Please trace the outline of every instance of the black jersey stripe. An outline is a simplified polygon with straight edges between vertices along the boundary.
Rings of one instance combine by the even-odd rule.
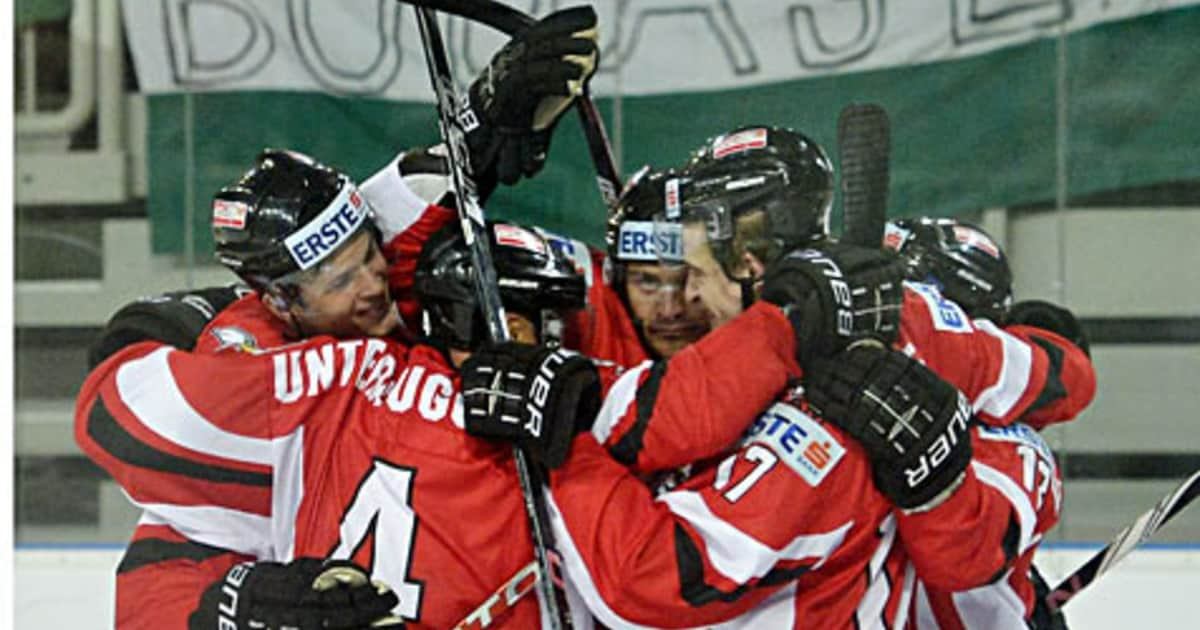
[[[181,542],[155,538],[149,538],[136,541],[129,545],[116,570],[117,574],[127,573],[148,565],[171,560],[189,560],[195,562],[201,562],[224,554],[233,552],[217,547],[190,541]]]
[[[662,380],[666,373],[668,365],[668,361],[658,361],[651,366],[646,380],[639,386],[635,397],[636,405],[636,417],[634,425],[609,450],[614,459],[626,466],[634,466],[643,447],[644,435],[653,412]]]
[[[749,592],[751,586],[744,583],[731,591],[724,591],[706,582],[704,578],[704,563],[698,546],[678,522],[675,526],[675,548],[682,598],[693,606],[699,607],[713,601],[733,602]],[[765,587],[789,582],[810,571],[812,566],[801,565],[788,569],[776,567],[767,572],[755,585]]]
[[[143,442],[118,423],[101,396],[96,399],[88,418],[87,433],[105,452],[130,465],[146,469],[182,475],[218,483],[229,483],[270,488],[273,476],[269,473],[258,473],[201,463],[161,451]]]
[[[1061,375],[1065,354],[1063,350],[1053,342],[1035,335],[1030,335],[1032,341],[1046,352],[1049,358],[1049,364],[1046,380],[1039,394],[1026,413],[1042,408],[1066,396],[1067,394],[1066,388],[1061,379]]]

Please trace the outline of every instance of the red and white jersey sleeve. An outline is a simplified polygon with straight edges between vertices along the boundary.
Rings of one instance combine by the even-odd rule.
[[[267,560],[285,561],[298,556],[353,558],[398,592],[401,602],[396,611],[414,628],[450,628],[491,596],[495,589],[530,564],[532,549],[510,448],[472,438],[464,433],[457,376],[436,350],[421,346],[410,348],[381,340],[335,341],[326,337],[257,354],[196,355],[149,343],[129,347],[102,364],[86,380],[77,403],[76,438],[85,453],[105,469],[154,523],[167,525],[192,542]],[[498,627],[533,628],[539,625],[537,599],[526,596],[505,616]]]
[[[898,348],[921,361],[968,396],[977,417],[988,424],[1003,426],[1031,414],[1042,424],[1068,419],[1089,403],[1095,394],[1095,377],[1090,363],[1078,348],[1059,338],[1066,347],[1054,345],[1064,356],[1056,358],[1026,332],[1009,333],[986,320],[971,321],[957,304],[945,298],[931,285],[907,282],[906,287]],[[1038,331],[1040,338],[1052,339],[1051,334]]]
[[[1010,505],[1015,524],[1010,536],[1016,560],[1009,569],[990,583],[973,589],[956,591],[939,588],[926,582],[924,574],[919,586],[912,619],[919,630],[967,630],[972,628],[1025,629],[1034,606],[1034,587],[1029,575],[1035,550],[1045,534],[1058,522],[1062,499],[1061,475],[1051,450],[1042,437],[1029,426],[1019,423],[1004,427],[983,426],[974,428],[974,458],[971,466],[979,479]]]
[[[375,222],[381,232],[384,245],[383,252],[389,264],[388,274],[389,286],[402,318],[411,330],[418,330],[420,307],[413,292],[415,270],[421,249],[430,237],[457,217],[456,212],[423,199],[400,172],[397,158],[362,183],[361,191],[375,212]]]
[[[642,474],[677,468],[728,451],[762,412],[783,394],[791,380],[801,375],[795,359],[795,342],[791,327],[779,308],[762,302],[673,356],[669,361],[646,361],[623,372],[609,391],[593,428],[593,433],[617,461]]]
[[[888,628],[901,626],[914,581],[907,573],[888,504],[872,485],[869,468],[859,447],[833,429],[792,406],[779,402],[763,414],[743,446],[719,461],[699,466],[685,483],[657,496],[626,468],[613,460],[590,433],[577,437],[567,464],[551,474],[551,518],[568,579],[603,625],[615,628],[670,627],[777,628]]]
[[[189,615],[197,606],[203,592],[208,585],[220,578],[234,565],[254,558],[215,547],[190,541],[167,525],[153,523],[153,518],[144,518],[139,525],[116,570],[116,589],[115,628],[122,630],[144,630],[186,627]]]

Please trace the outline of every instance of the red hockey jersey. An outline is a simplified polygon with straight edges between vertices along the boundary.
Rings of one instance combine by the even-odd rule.
[[[1028,425],[1017,423],[1006,427],[979,426],[973,430],[973,470],[1009,502],[1018,521],[1014,535],[1018,559],[998,579],[989,584],[965,591],[946,591],[919,582],[911,620],[917,630],[969,630],[975,628],[1024,630],[1035,606],[1033,585],[1029,576],[1035,550],[1045,534],[1058,522],[1063,498],[1061,475],[1052,452],[1042,437]]]
[[[76,437],[85,453],[101,464],[149,516],[169,523],[190,541],[269,560],[284,560],[303,555],[355,559],[394,589],[402,601],[397,609],[415,628],[448,628],[482,603],[497,587],[530,562],[532,549],[510,447],[476,440],[463,433],[457,375],[436,350],[376,340],[339,341],[319,338],[256,355],[197,355],[143,343],[118,353],[89,376],[78,399]],[[538,627],[537,599],[529,597],[518,602],[505,621],[508,628]]]
[[[791,566],[780,564],[780,546],[813,534],[808,524],[834,522],[863,524],[860,503],[805,498],[822,491],[798,483],[798,469],[773,465],[796,452],[808,454],[814,443],[796,437],[818,435],[846,458],[836,470],[862,468],[861,454],[835,430],[811,418],[776,450],[761,441],[762,425],[774,426],[775,406],[762,417],[739,451],[724,459],[685,468],[684,483],[655,497],[625,470],[598,454],[601,442],[613,458],[644,473],[669,469],[725,452],[747,426],[745,417],[767,407],[745,390],[747,384],[798,374],[798,369],[759,360],[774,354],[760,350],[740,354],[705,354],[707,341],[723,336],[760,341],[790,357],[793,335],[777,308],[760,304],[667,363],[641,365],[620,378],[602,409],[593,436],[580,439],[566,467],[553,475],[557,533],[571,576],[595,613],[607,624],[709,624],[770,598],[743,621],[747,628],[768,616],[779,627],[845,627],[901,622],[905,613],[883,605],[861,582],[836,606],[820,596],[822,581],[801,571],[786,596],[773,591]],[[977,327],[932,288],[914,284],[906,293],[900,345],[965,392],[980,417],[1002,427],[1021,415],[1048,422],[1069,418],[1091,400],[1095,377],[1084,355],[1068,343],[1048,350],[981,322]],[[916,567],[944,589],[963,589],[985,583],[1011,564],[1025,546],[1012,547],[1010,531],[1029,525],[1006,498],[1001,483],[975,466],[969,472],[961,490],[935,511],[922,515],[898,515],[902,540]],[[710,372],[729,375],[722,389],[696,389],[694,371],[675,368],[679,361],[698,363]],[[857,574],[879,577],[885,568],[887,585],[912,585],[898,573],[894,555],[883,554],[892,560]],[[854,566],[870,557],[836,545],[825,551]],[[885,616],[869,618],[861,616],[864,601],[873,601]],[[714,400],[726,405],[720,415],[699,412]],[[721,492],[738,487],[738,501],[729,501]],[[962,531],[971,531],[975,546],[963,544]],[[603,522],[603,514],[621,513],[616,522]],[[588,496],[606,497],[601,505],[584,500]],[[797,504],[809,509],[794,513],[787,509]],[[851,493],[834,480],[839,494]]]
[[[235,564],[255,558],[189,540],[152,513],[148,512],[142,516],[117,571],[116,580],[116,629],[127,630],[185,626],[188,615],[195,608],[204,589]],[[431,235],[455,218],[455,212],[439,206],[428,204],[411,191],[400,175],[395,160],[363,184],[362,191],[375,210],[374,218],[384,239],[383,253],[388,262],[389,290],[407,327],[414,331],[419,325],[419,307],[413,293],[414,273],[421,248]],[[286,327],[263,306],[258,295],[254,292],[231,304],[211,321],[196,343],[195,353],[255,352],[280,346],[290,341]]]

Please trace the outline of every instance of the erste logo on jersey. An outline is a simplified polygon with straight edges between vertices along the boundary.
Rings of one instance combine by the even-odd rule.
[[[924,283],[906,282],[906,286],[914,290],[926,303],[931,314],[932,323],[937,330],[958,333],[967,333],[973,331],[969,319],[963,310],[954,302],[943,296],[936,286]]]
[[[812,487],[818,486],[845,454],[845,447],[817,421],[796,407],[783,403],[775,403],[754,422],[745,441],[766,445]]]
[[[669,261],[681,261],[683,257],[682,234],[681,226],[677,223],[646,221],[626,221],[620,225],[617,248],[617,259],[624,261],[646,261],[650,262]]]
[[[1055,461],[1052,450],[1046,442],[1042,435],[1029,426],[1022,423],[1017,422],[1007,426],[994,426],[985,424],[979,425],[978,438],[989,440],[1008,442],[1028,446],[1040,454],[1043,458],[1051,462]]]
[[[308,269],[316,265],[335,251],[355,234],[368,215],[368,207],[355,187],[349,181],[345,181],[337,197],[313,220],[289,236],[284,240],[285,246],[292,258],[301,269]]]

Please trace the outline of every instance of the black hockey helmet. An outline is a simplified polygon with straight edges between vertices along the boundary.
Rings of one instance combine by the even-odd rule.
[[[301,153],[286,150],[268,149],[260,153],[254,167],[214,196],[212,222],[216,258],[257,290],[277,293],[292,274],[313,268],[363,229],[375,230],[372,211],[349,177]]]
[[[890,221],[885,229],[884,246],[897,252],[905,259],[908,277],[915,281],[933,284],[939,287],[943,295],[960,305],[970,317],[998,321],[1007,311],[1012,301],[1012,274],[1005,254],[991,237],[979,227],[950,218],[923,217]]]
[[[614,208],[610,211],[606,227],[606,242],[608,258],[618,263],[637,262],[658,262],[671,259],[679,254],[677,244],[655,242],[654,224],[665,214],[678,213],[680,174],[674,169],[653,169],[647,164],[637,171],[627,182]]]
[[[741,254],[733,247],[739,216],[756,211],[764,211],[766,224],[760,238],[746,240],[742,245],[768,263],[790,249],[827,237],[834,190],[832,164],[820,145],[803,134],[787,128],[755,126],[740,128],[709,140],[696,152],[683,173],[686,181],[680,189],[685,220],[706,221],[710,247],[728,276]]]
[[[555,247],[538,231],[508,222],[488,221],[486,230],[502,303],[506,309],[522,315],[530,320],[544,340],[561,337],[561,313],[584,308],[586,296],[585,280],[571,261]],[[415,276],[415,293],[427,319],[427,334],[457,349],[471,349],[486,336],[486,327],[477,303],[472,274],[471,254],[456,223],[442,229],[425,244],[419,256]]]

